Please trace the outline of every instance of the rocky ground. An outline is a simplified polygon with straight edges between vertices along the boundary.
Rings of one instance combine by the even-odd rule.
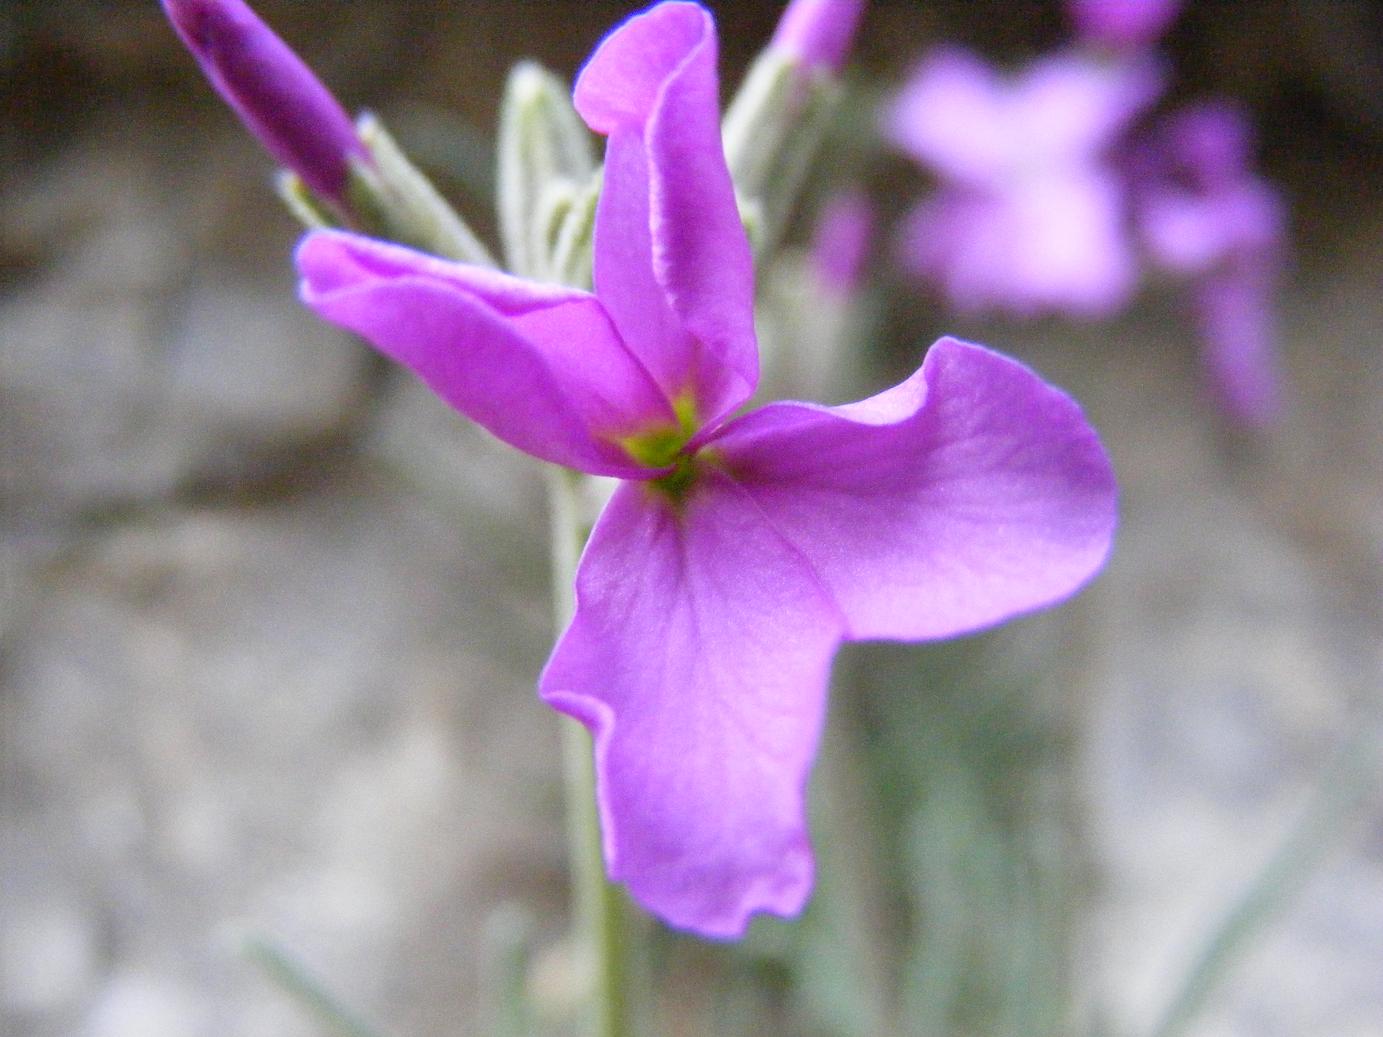
[[[407,1035],[483,1032],[486,942],[507,905],[521,904],[541,943],[562,930],[563,849],[555,724],[531,690],[550,642],[542,482],[539,466],[493,444],[355,343],[316,322],[293,301],[286,257],[296,231],[267,192],[267,163],[195,87],[155,13],[133,8],[111,21],[76,21],[50,48],[97,78],[101,102],[84,108],[65,88],[22,117],[0,217],[0,458],[4,493],[0,548],[0,793],[0,1028],[19,1037],[212,1037],[319,1032],[240,956],[245,939],[263,934],[295,949],[361,1009]],[[1149,302],[1115,328],[965,328],[1023,356],[1085,401],[1122,474],[1124,529],[1107,575],[1075,608],[1059,665],[1077,696],[1083,827],[1097,879],[1079,945],[1082,985],[1113,1033],[1143,1033],[1218,918],[1307,814],[1332,758],[1359,730],[1378,730],[1383,658],[1383,205],[1368,167],[1321,171],[1307,155],[1281,164],[1298,210],[1299,261],[1282,299],[1291,408],[1283,424],[1258,440],[1230,435],[1200,395],[1192,350],[1174,313]],[[1383,810],[1373,782],[1285,913],[1239,965],[1194,1032],[1212,1035],[1383,1035]],[[381,33],[408,15],[383,4]]]

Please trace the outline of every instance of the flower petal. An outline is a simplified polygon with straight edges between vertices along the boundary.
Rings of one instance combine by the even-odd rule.
[[[999,189],[1036,171],[1062,172],[1070,166],[1093,162],[1132,118],[1156,99],[1164,87],[1162,68],[1151,58],[1116,63],[1100,62],[1075,52],[1059,53],[1035,62],[1017,76],[1004,76],[969,51],[945,46],[923,58],[885,118],[885,131],[899,147],[946,178],[970,185]]]
[[[1115,524],[1115,482],[1107,457],[1075,402],[1017,362],[978,346],[943,338],[930,349],[920,370],[902,384],[861,403],[829,408],[797,403],[773,404],[734,421],[707,445],[721,453],[724,470],[746,490],[776,529],[810,561],[842,611],[851,638],[927,639],[962,634],[1064,599],[1097,573],[1107,555]]]
[[[884,130],[897,146],[946,177],[985,185],[1013,165],[1013,145],[1007,112],[1008,86],[989,65],[967,50],[950,46],[935,49],[916,66],[897,99],[885,115]]]
[[[597,299],[588,293],[520,280],[485,268],[457,264],[356,235],[337,232],[308,234],[297,253],[302,300],[322,317],[362,335],[385,354],[409,367],[448,403],[502,439],[535,456],[596,474],[646,478],[658,472],[637,465],[614,440],[676,419],[666,399],[637,359],[627,350]]]
[[[1073,168],[1064,174],[1035,176],[997,192],[945,186],[924,200],[908,215],[901,238],[904,264],[942,288],[949,302],[963,313],[997,309],[1028,318],[1052,311],[1085,318],[1107,316],[1126,303],[1135,286],[1136,262],[1124,224],[1124,198],[1118,181],[1096,169]]]
[[[1160,96],[1165,88],[1165,69],[1152,54],[1121,61],[1103,61],[1075,50],[1053,54],[1034,62],[1014,83],[1010,112],[1024,152],[1020,157],[1031,163],[1060,165],[1073,161],[1091,161],[1112,144],[1129,123]]]
[[[677,506],[652,487],[626,484],[619,489],[598,522],[581,562],[577,585],[578,609],[540,680],[544,700],[583,722],[594,731],[606,862],[612,878],[624,882],[638,902],[673,925],[719,939],[740,936],[753,912],[795,915],[810,892],[814,867],[805,829],[804,790],[822,722],[830,662],[841,632],[840,617],[801,556],[772,530],[742,491],[716,471],[707,471]]]
[[[701,422],[711,422],[749,397],[757,380],[758,364],[753,325],[753,265],[721,143],[715,26],[709,14],[697,4],[670,2],[629,19],[604,40],[581,73],[573,93],[576,108],[594,131],[609,135],[605,179],[596,219],[594,250],[594,287],[618,328],[671,397],[693,390]]]
[[[1284,214],[1281,198],[1268,184],[1247,174],[1240,182],[1205,194],[1164,185],[1146,190],[1137,211],[1139,229],[1152,260],[1163,269],[1180,276],[1202,274],[1240,254],[1277,252],[1283,237]]]

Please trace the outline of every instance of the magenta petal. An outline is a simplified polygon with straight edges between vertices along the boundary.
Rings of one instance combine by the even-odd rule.
[[[1239,254],[1276,251],[1284,234],[1283,203],[1274,188],[1246,173],[1238,183],[1227,185],[1212,192],[1198,193],[1174,187],[1156,187],[1145,190],[1138,212],[1139,227],[1150,256],[1160,267],[1180,276],[1201,274]]]
[[[651,471],[636,465],[613,440],[675,419],[665,397],[624,345],[597,299],[588,293],[525,281],[484,268],[457,264],[356,235],[320,231],[305,238],[297,253],[302,300],[322,317],[362,335],[386,355],[412,369],[445,401],[499,437],[534,456],[596,474],[646,478]]]
[[[1162,71],[1152,59],[1114,63],[1098,62],[1076,53],[1058,53],[1035,62],[1018,75],[1004,76],[964,49],[949,47],[934,51],[919,64],[887,116],[886,131],[899,147],[949,180],[1000,191],[1034,174],[1064,173],[1073,166],[1093,163],[1137,114],[1155,100],[1163,88]]]
[[[1116,489],[1110,462],[1076,403],[1017,362],[975,345],[942,338],[930,349],[920,370],[905,382],[864,402],[832,408],[796,403],[774,404],[735,420],[707,448],[721,451],[723,468],[749,493],[775,528],[809,560],[845,615],[849,638],[933,639],[965,633],[1062,600],[1090,579],[1106,560],[1116,520]]]
[[[1149,54],[1134,60],[1103,62],[1069,50],[1036,60],[1015,83],[1011,100],[1013,127],[1024,146],[1029,163],[1037,158],[1050,162],[1093,159],[1110,146],[1129,123],[1158,98],[1165,88],[1165,73],[1159,61]]]
[[[1237,185],[1252,169],[1255,136],[1252,117],[1242,106],[1226,99],[1217,99],[1190,104],[1165,117],[1158,129],[1156,143],[1163,150],[1162,160],[1176,170],[1184,185],[1203,193],[1211,193]]]
[[[897,146],[945,177],[972,183],[989,183],[1012,163],[1013,144],[1008,109],[1009,87],[990,66],[973,54],[959,47],[942,47],[927,55],[914,69],[898,98],[886,114],[884,130]]]
[[[1033,176],[1001,192],[944,186],[917,206],[906,219],[900,241],[906,266],[936,284],[954,307],[963,312],[1001,310],[1026,318],[1057,311],[1080,317],[1108,316],[1126,302],[1135,287],[1136,263],[1124,226],[1124,197],[1119,183],[1099,170],[1078,167],[1063,175]]]
[[[805,827],[804,790],[823,717],[830,662],[842,629],[838,614],[801,556],[775,533],[742,490],[713,470],[706,471],[678,509],[649,486],[625,484],[602,514],[582,558],[577,584],[578,608],[540,680],[543,699],[592,728],[596,743],[599,797],[607,867],[640,904],[675,926],[718,938],[738,937],[755,911],[791,915],[801,910],[812,884],[813,864]]]
[[[696,3],[663,3],[625,22],[600,45],[577,80],[574,98],[578,110],[594,131],[609,135],[605,181],[597,213],[594,246],[594,288],[621,332],[670,397],[694,392],[701,422],[710,422],[747,399],[757,381],[757,350],[753,327],[753,274],[751,257],[721,145],[716,36],[711,16]]]

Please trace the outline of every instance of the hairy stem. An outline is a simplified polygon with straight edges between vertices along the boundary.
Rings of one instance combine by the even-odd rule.
[[[579,964],[591,970],[591,1032],[598,1037],[626,1037],[629,1033],[628,976],[621,892],[606,879],[596,798],[592,741],[584,726],[572,719],[562,718],[562,738],[571,877],[575,918],[574,941]],[[554,609],[559,634],[570,621],[575,609],[575,571],[585,534],[578,501],[579,474],[556,467],[549,469]]]

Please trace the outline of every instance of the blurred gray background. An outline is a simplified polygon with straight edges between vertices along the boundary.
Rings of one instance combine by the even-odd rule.
[[[535,950],[534,996],[561,1009],[564,882],[556,723],[532,692],[549,644],[544,501],[539,465],[495,444],[295,303],[288,255],[299,231],[270,192],[271,164],[204,84],[155,2],[5,2],[0,9],[0,493],[0,795],[0,1030],[18,1037],[297,1036],[322,1032],[237,953],[246,936],[265,935],[291,948],[364,1012],[402,1034],[484,1033],[488,960],[509,905],[526,917]],[[1167,41],[1186,97],[1221,91],[1245,100],[1261,121],[1264,167],[1291,202],[1294,264],[1281,299],[1289,409],[1281,425],[1252,440],[1228,432],[1199,392],[1194,346],[1172,299],[1151,294],[1115,325],[959,325],[922,300],[895,304],[879,369],[909,367],[936,335],[955,329],[1021,356],[1082,400],[1113,454],[1123,487],[1123,529],[1108,573],[1071,607],[977,642],[972,652],[1032,663],[1058,734],[1078,897],[1068,944],[1077,1014],[1105,1019],[1110,1033],[1143,1033],[1207,933],[1307,810],[1323,769],[1352,732],[1377,722],[1383,654],[1383,13],[1363,0],[1193,1]],[[488,135],[507,66],[528,55],[567,75],[629,4],[268,0],[256,5],[351,107],[376,109],[487,234]],[[1383,1035],[1383,807],[1377,797],[1330,833],[1334,845],[1287,912],[1239,965],[1194,1032],[1219,1035]],[[929,42],[958,38],[996,57],[1021,58],[1062,38],[1057,4],[874,3],[859,41],[861,78],[897,74]],[[720,1014],[720,952],[674,942],[657,1017],[671,1034],[741,1033]],[[776,3],[720,3],[726,90],[773,28]],[[924,685],[935,653],[860,647],[837,670]],[[868,699],[843,726],[870,740]],[[912,729],[884,711],[901,746]],[[790,1013],[783,1032],[816,1032]]]

